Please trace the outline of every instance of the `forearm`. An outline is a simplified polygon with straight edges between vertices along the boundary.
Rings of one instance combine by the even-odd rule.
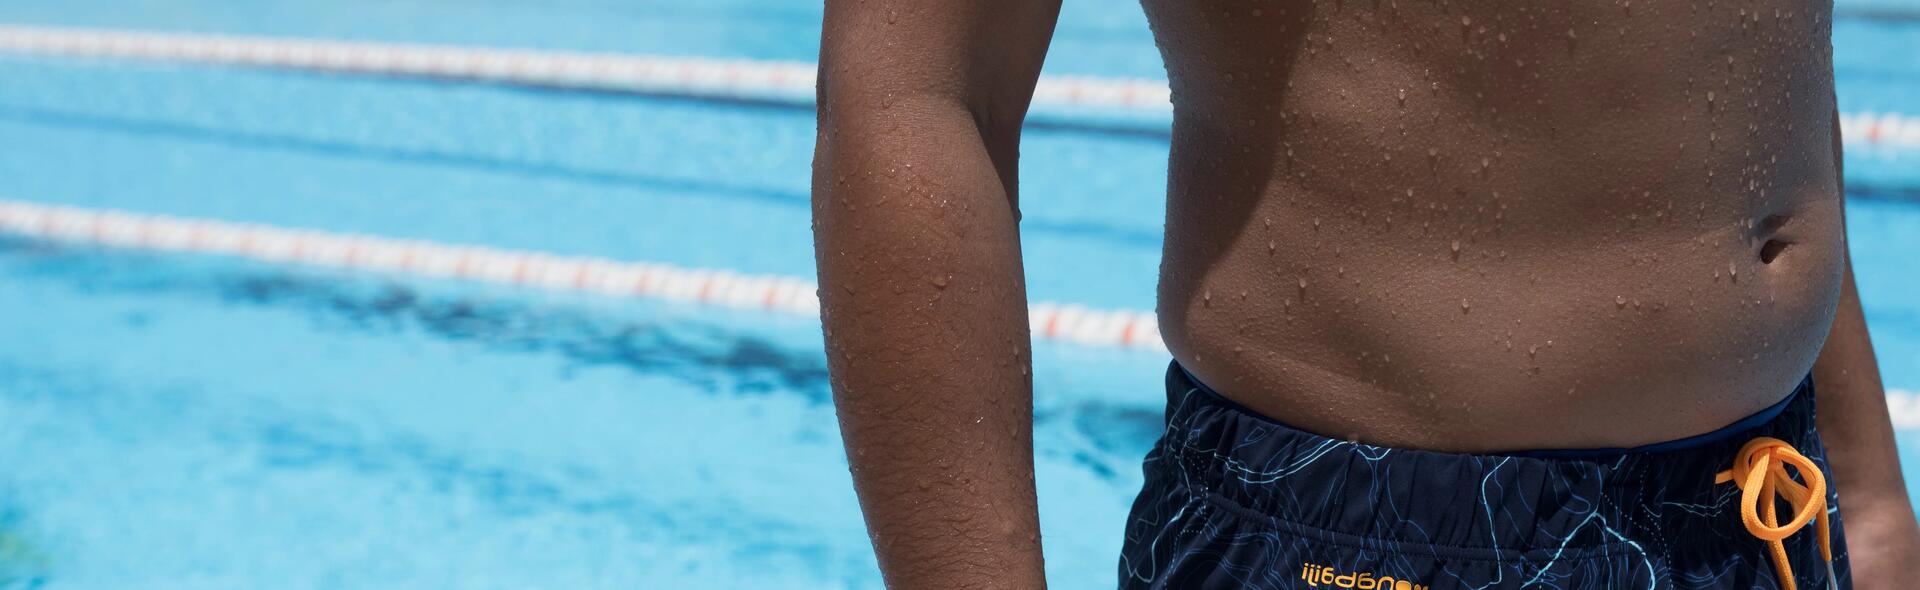
[[[1024,286],[1012,197],[987,146],[1009,140],[985,137],[968,108],[936,97],[848,95],[833,98],[843,115],[823,111],[815,174],[815,229],[827,347],[843,438],[870,535],[890,588],[1037,588],[1043,584],[1032,468],[1030,375]],[[884,109],[865,100],[887,100]]]
[[[1878,367],[1855,282],[1850,252],[1843,261],[1841,292],[1828,338],[1813,368],[1819,405],[1818,426],[1828,450],[1830,475],[1849,514],[1855,516],[1847,523],[1847,542],[1863,559],[1855,559],[1855,567],[1871,574],[1876,570],[1902,565],[1920,555],[1920,533],[1906,489]],[[1844,198],[1844,153],[1839,114],[1835,108],[1830,133],[1836,192]]]
[[[1819,405],[1818,425],[1828,450],[1830,474],[1845,509],[1847,540],[1854,552],[1886,550],[1904,560],[1920,549],[1920,528],[1916,526],[1902,472],[1879,373],[1850,269],[1845,275],[1840,303],[1825,347],[1814,365],[1814,376]],[[1878,560],[1856,561],[1856,567],[1872,570],[1891,563]]]

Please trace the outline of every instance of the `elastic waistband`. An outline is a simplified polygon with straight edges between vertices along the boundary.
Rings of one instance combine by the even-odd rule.
[[[1791,403],[1800,396],[1802,390],[1811,390],[1812,378],[1810,373],[1796,389],[1787,396],[1768,407],[1711,432],[1677,439],[1633,447],[1521,450],[1481,453],[1489,455],[1541,458],[1546,459],[1604,459],[1619,455],[1677,451],[1732,439],[1738,435],[1770,422],[1787,410]],[[1266,417],[1226,397],[1199,380],[1176,361],[1172,363],[1172,370],[1177,370],[1186,383],[1215,398],[1217,402],[1263,419],[1283,428],[1295,428],[1276,419]]]
[[[1508,553],[1541,550],[1605,551],[1619,544],[1629,529],[1683,526],[1737,527],[1738,513],[1725,513],[1738,502],[1723,501],[1733,486],[1715,486],[1714,473],[1729,467],[1742,444],[1759,435],[1779,438],[1811,455],[1822,452],[1815,427],[1811,377],[1776,405],[1711,433],[1634,448],[1531,451],[1499,454],[1463,454],[1380,447],[1330,438],[1293,428],[1249,410],[1198,383],[1175,362],[1168,370],[1168,427],[1159,449],[1162,476],[1176,478],[1193,493],[1208,495],[1227,508],[1287,526],[1316,530],[1365,544],[1404,543],[1488,551],[1489,558],[1521,557]],[[1699,519],[1698,524],[1669,521]],[[1679,504],[1689,510],[1665,509]]]

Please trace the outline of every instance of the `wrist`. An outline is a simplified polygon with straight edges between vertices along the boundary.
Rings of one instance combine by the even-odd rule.
[[[1914,510],[1905,498],[1862,498],[1858,501],[1849,501],[1843,510],[1845,541],[1850,563],[1856,578],[1884,579],[1905,578],[1904,574],[1894,574],[1916,567],[1916,558],[1920,558],[1920,523],[1916,523]]]

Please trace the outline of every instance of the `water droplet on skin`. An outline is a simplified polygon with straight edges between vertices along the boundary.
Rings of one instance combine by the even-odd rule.
[[[1298,281],[1299,290],[1300,289],[1304,291],[1308,286],[1308,282],[1306,278],[1302,277]]]
[[[1320,218],[1316,217],[1312,219],[1312,226],[1315,230],[1319,229],[1321,223]]]
[[[936,275],[929,280],[938,289],[945,289],[949,284],[951,279],[951,275]]]
[[[1735,263],[1729,262],[1728,275],[1730,279],[1736,282],[1738,281],[1737,274],[1738,270]]]
[[[1539,345],[1531,345],[1528,350],[1528,355],[1530,359],[1536,356],[1539,350]]]
[[[1627,299],[1623,296],[1616,296],[1615,301],[1617,309],[1624,309],[1627,303]]]
[[[1407,97],[1407,93],[1405,88],[1400,88],[1397,92],[1397,99],[1400,106],[1404,108],[1406,101]]]
[[[1211,294],[1210,290],[1208,290],[1203,292],[1203,307],[1210,307],[1211,303]]]
[[[1457,262],[1458,261],[1462,246],[1460,240],[1452,240],[1450,247],[1452,259]]]
[[[1470,303],[1467,299],[1463,298],[1460,303],[1463,314],[1465,313],[1469,313],[1471,307]]]

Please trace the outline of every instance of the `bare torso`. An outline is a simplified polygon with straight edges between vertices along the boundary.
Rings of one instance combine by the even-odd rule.
[[[1160,294],[1161,327],[1177,359],[1204,382],[1254,409],[1308,430],[1385,445],[1468,451],[1636,445],[1710,431],[1779,400],[1807,373],[1825,338],[1839,289],[1844,249],[1835,159],[1828,5],[1784,1],[1525,3],[1502,0],[1347,0],[1308,3],[1265,0],[1144,0],[1174,87],[1175,114],[1167,235]]]

